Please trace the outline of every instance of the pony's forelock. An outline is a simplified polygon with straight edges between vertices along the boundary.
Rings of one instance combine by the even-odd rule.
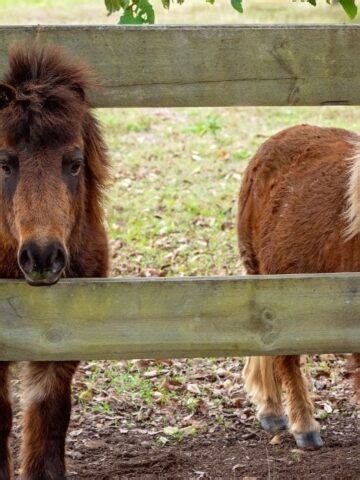
[[[0,127],[11,143],[17,143],[23,140],[30,143],[45,146],[51,144],[63,144],[71,141],[75,134],[79,132],[79,126],[87,108],[86,93],[87,89],[94,84],[93,77],[88,68],[80,62],[69,59],[59,47],[33,45],[29,47],[16,45],[9,50],[9,70],[4,78],[3,89],[7,88],[8,104],[0,110]]]

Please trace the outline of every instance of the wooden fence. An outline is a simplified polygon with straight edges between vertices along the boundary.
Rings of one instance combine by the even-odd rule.
[[[153,27],[79,26],[0,27],[0,78],[7,67],[7,47],[14,42],[35,40],[59,44],[93,66],[104,81],[104,89],[92,95],[95,107],[146,107],[264,105],[360,105],[360,25],[322,26],[280,26],[157,26]]]
[[[113,359],[117,358],[176,357],[343,352],[360,352],[360,274],[329,274],[325,275],[284,275],[265,277],[246,277],[167,279],[67,280],[53,287],[34,288],[17,281],[0,281],[0,359],[7,360]],[[0,78],[7,68],[7,48],[14,42],[34,40],[59,44],[91,64],[103,79],[103,89],[93,93],[92,101],[96,107],[147,107],[257,105],[360,105],[360,26],[337,26],[259,26],[73,27],[0,27]]]
[[[258,277],[222,277],[173,279],[65,280],[53,287],[33,288],[20,281],[0,281],[0,358],[13,360],[34,359],[40,360],[191,357],[204,356],[232,356],[287,353],[344,352],[359,351],[360,274],[330,274],[324,275],[298,275]]]

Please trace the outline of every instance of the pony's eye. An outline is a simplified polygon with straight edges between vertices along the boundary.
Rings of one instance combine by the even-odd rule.
[[[76,176],[80,174],[82,163],[80,162],[73,162],[70,167],[70,173],[72,176]]]
[[[12,172],[12,167],[11,169],[10,165],[6,164],[1,164],[1,168],[4,173],[5,176],[8,177],[10,176]]]

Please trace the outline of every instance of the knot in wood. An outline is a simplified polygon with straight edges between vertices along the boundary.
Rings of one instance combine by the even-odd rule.
[[[59,343],[65,340],[67,335],[66,336],[66,331],[61,327],[55,327],[49,329],[45,332],[45,336],[47,341],[54,344]]]

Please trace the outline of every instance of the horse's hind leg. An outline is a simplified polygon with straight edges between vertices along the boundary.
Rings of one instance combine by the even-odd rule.
[[[8,377],[9,373],[9,362],[0,362],[0,480],[10,480],[12,467],[11,466],[11,459],[8,444],[8,440],[12,425],[12,410],[9,395]]]
[[[320,428],[318,423],[313,416],[313,405],[310,399],[307,383],[300,369],[300,356],[279,356],[275,358],[275,368],[287,392],[287,404],[290,430],[294,434],[297,444],[300,448],[318,448],[322,446],[323,442],[319,432]]]
[[[65,439],[71,412],[71,384],[78,362],[33,362],[28,365],[25,377],[24,393],[25,411],[23,423],[22,456],[22,479],[27,480],[65,480]]]
[[[268,431],[274,432],[287,429],[287,419],[284,413],[281,397],[281,386],[274,370],[274,357],[248,357],[243,371],[244,381],[244,388],[257,408],[257,415],[263,428]]]

